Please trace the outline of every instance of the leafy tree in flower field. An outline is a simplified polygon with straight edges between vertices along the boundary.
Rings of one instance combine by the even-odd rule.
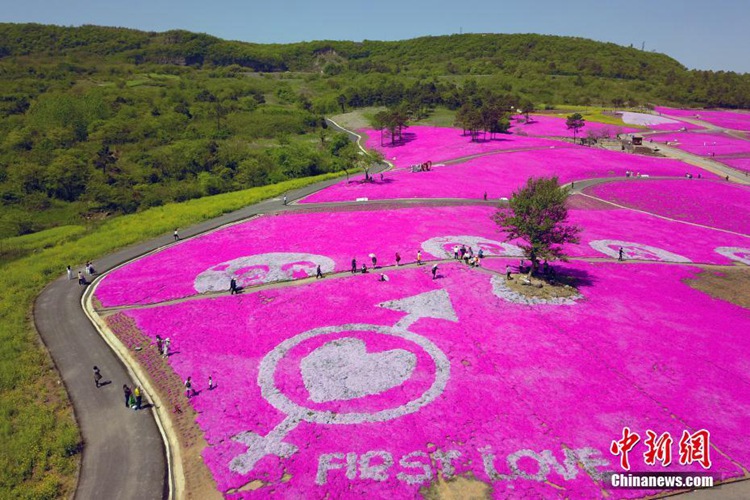
[[[506,240],[521,240],[518,244],[525,251],[525,256],[532,261],[532,270],[538,268],[538,264],[541,259],[551,260],[558,259],[565,260],[562,246],[567,243],[578,243],[581,228],[566,222],[568,214],[566,204],[569,193],[568,188],[560,188],[557,177],[549,178],[541,178],[529,178],[525,186],[514,192],[508,207],[500,208],[492,218],[507,235]]]
[[[574,135],[574,141],[576,138],[577,134],[579,130],[585,126],[585,121],[583,117],[580,113],[575,113],[567,117],[566,123],[567,129],[572,130]]]

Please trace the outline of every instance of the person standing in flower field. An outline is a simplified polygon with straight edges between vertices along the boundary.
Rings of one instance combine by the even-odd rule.
[[[192,381],[190,376],[188,376],[184,383],[185,389],[185,394],[187,398],[190,398],[192,394],[193,395],[194,395],[194,391],[192,387]]]
[[[208,389],[209,391],[213,390],[214,386],[213,380],[211,374],[208,378]]]
[[[435,280],[437,275],[438,267],[437,263],[432,266],[431,273],[432,271],[432,279]]]

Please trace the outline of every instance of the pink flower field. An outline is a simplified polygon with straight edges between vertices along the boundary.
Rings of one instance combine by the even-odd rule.
[[[677,179],[673,180],[656,180],[606,183],[587,189],[587,193],[626,206],[676,219],[750,235],[750,215],[748,211],[750,204],[750,187],[718,181]]]
[[[375,253],[379,265],[394,266],[395,253],[400,252],[403,263],[415,262],[417,250],[422,250],[424,259],[449,257],[448,253],[436,253],[426,242],[439,237],[465,236],[451,244],[470,243],[468,237],[490,240],[498,249],[504,238],[491,218],[493,206],[472,207],[401,208],[396,210],[295,213],[262,217],[185,241],[122,267],[108,274],[97,288],[96,297],[104,307],[155,303],[213,291],[227,291],[232,275],[242,287],[314,276],[318,263],[324,273],[351,270],[351,259],[356,257],[359,269],[363,263],[372,268],[370,254]],[[583,244],[569,248],[571,255],[583,257],[604,257],[600,251],[590,247],[589,242],[599,240],[618,240],[659,247],[685,257],[693,262],[728,263],[727,258],[714,252],[717,247],[747,247],[746,238],[696,227],[684,226],[647,215],[623,210],[584,211],[572,210],[571,220],[585,229]],[[727,210],[718,203],[713,209],[720,221]],[[493,252],[498,255],[516,255],[512,249]],[[703,217],[711,212],[704,207]]]
[[[193,377],[198,394],[190,400],[208,444],[203,458],[226,498],[397,498],[414,497],[439,474],[446,478],[470,475],[491,486],[494,498],[601,497],[603,473],[623,470],[609,448],[627,426],[643,438],[629,455],[632,471],[702,471],[700,464],[678,465],[678,442],[683,431],[709,430],[711,474],[725,479],[742,476],[750,463],[750,386],[747,382],[750,347],[744,334],[750,324],[750,311],[712,298],[682,283],[697,272],[688,266],[596,263],[567,264],[559,272],[578,276],[582,298],[571,305],[522,305],[497,296],[494,275],[459,264],[441,264],[437,280],[431,280],[429,266],[393,271],[389,282],[378,282],[375,275],[348,276],[299,285],[126,312],[148,337],[171,337],[175,352],[168,360],[179,378]],[[644,464],[645,438],[648,429],[673,436],[673,463],[666,468]],[[611,498],[641,497],[655,491],[607,490]],[[213,376],[217,388],[206,391],[207,376]],[[256,479],[261,488],[237,491]]]
[[[207,444],[201,456],[224,498],[429,498],[436,482],[450,479],[460,495],[471,491],[494,498],[639,498],[665,492],[607,488],[608,474],[627,472],[616,449],[626,427],[641,437],[629,455],[632,472],[708,472],[721,482],[746,476],[750,458],[750,311],[689,286],[701,272],[722,275],[714,266],[750,266],[750,189],[681,161],[635,155],[514,134],[474,144],[456,128],[409,127],[403,144],[381,147],[379,132],[369,131],[368,146],[379,149],[398,167],[369,182],[339,182],[304,199],[302,203],[175,243],[115,269],[96,282],[95,294],[107,322],[130,350],[160,336],[170,339],[170,356],[158,359],[160,392],[166,389],[170,404],[186,401],[174,393],[177,382],[191,376],[196,393],[189,400],[198,417],[183,414],[192,435],[202,434]],[[509,197],[532,176],[554,176],[564,183],[611,177],[570,197],[569,221],[582,228],[579,244],[565,246],[568,262],[551,262],[558,276],[576,281],[565,297],[524,295],[520,276],[506,282],[506,265],[515,273],[524,253],[491,220],[498,207],[477,200]],[[745,141],[718,134],[668,132],[656,140],[678,139],[682,148],[702,155],[701,141],[737,154]],[[647,430],[671,435],[672,464],[646,463]],[[709,436],[703,455],[711,464],[679,459],[684,431],[699,448],[699,436]],[[516,130],[531,135],[555,135],[564,120],[546,116]],[[452,257],[461,244],[483,254],[479,267],[471,267]],[[435,161],[431,172],[410,172],[410,164]],[[375,204],[311,205],[355,200],[393,200]],[[369,272],[350,273],[353,257],[359,271],[365,263]],[[231,278],[243,290],[229,296]],[[647,126],[673,126],[662,118]],[[393,199],[442,199],[403,203]],[[646,176],[624,179],[626,170]]]
[[[544,115],[531,115],[531,122],[525,123],[525,116],[515,116],[512,122],[511,132],[518,135],[538,136],[547,137],[558,137],[573,138],[572,130],[568,129],[566,123],[567,118],[563,117]],[[577,137],[586,137],[587,133],[593,131],[598,134],[605,133],[610,137],[614,138],[621,133],[641,132],[641,128],[613,125],[590,121],[586,121],[584,127],[578,132]]]
[[[382,152],[386,159],[399,168],[409,169],[411,165],[423,163],[429,161],[437,163],[455,159],[507,150],[513,150],[536,149],[554,147],[576,147],[571,144],[567,144],[560,141],[518,136],[510,134],[497,134],[494,139],[481,140],[477,142],[472,142],[469,135],[464,135],[460,129],[450,128],[419,126],[411,126],[404,130],[404,141],[392,146],[387,139],[381,147],[380,140],[380,132],[373,130],[365,130],[359,131],[369,136],[366,144],[367,148],[374,149]]]
[[[669,142],[669,145],[700,156],[709,156],[713,155],[717,156],[739,154],[750,154],[750,140],[745,140],[722,134],[696,133],[684,133],[677,132],[648,136],[656,143],[665,143]]]
[[[480,199],[486,191],[489,198],[510,197],[513,192],[524,185],[529,176],[558,176],[562,184],[577,180],[605,177],[623,177],[627,170],[651,176],[682,176],[688,172],[708,178],[716,176],[695,166],[676,160],[627,154],[595,148],[556,148],[541,150],[510,152],[482,157],[457,164],[437,166],[428,172],[414,172],[403,170],[385,173],[383,182],[376,176],[374,182],[354,181],[343,181],[306,197],[302,203],[316,203],[340,201],[354,201],[359,198],[371,200],[419,198],[455,198]]]
[[[655,111],[667,116],[679,118],[683,117],[686,118],[697,119],[711,124],[718,127],[742,131],[750,131],[750,113],[743,111],[715,110],[693,109],[680,109],[661,107],[654,107]]]
[[[320,212],[267,216],[215,231],[197,238],[186,240],[157,253],[139,259],[108,274],[97,288],[96,298],[106,307],[130,304],[146,304],[184,297],[205,291],[228,290],[231,276],[238,276],[238,286],[249,286],[267,282],[300,278],[315,274],[315,266],[320,262],[323,272],[350,270],[352,258],[356,258],[360,268],[363,262],[372,267],[369,253],[375,253],[380,265],[394,265],[395,252],[400,252],[404,263],[414,262],[422,243],[434,237],[465,234],[468,220],[472,223],[470,234],[496,240],[499,234],[490,217],[495,211],[490,207],[442,207],[438,208],[409,208],[379,211]],[[243,257],[264,256],[258,261],[242,261]],[[199,275],[207,279],[197,283]]]
[[[746,158],[721,158],[721,162],[735,169],[742,171],[746,173],[750,173],[750,157]]]

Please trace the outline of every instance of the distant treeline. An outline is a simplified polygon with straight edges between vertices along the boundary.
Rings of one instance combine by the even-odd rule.
[[[393,138],[411,121],[426,117],[439,107],[455,112],[455,124],[473,134],[505,132],[511,112],[527,112],[556,104],[632,107],[658,104],[750,107],[750,75],[687,70],[676,61],[664,55],[577,38],[534,35],[459,35],[421,38],[398,42],[320,42],[268,45],[224,41],[214,37],[182,31],[150,33],[127,29],[90,26],[70,28],[32,24],[0,24],[0,237],[27,233],[62,224],[74,224],[108,214],[129,213],[152,206],[339,170],[366,167],[346,137],[326,129],[324,116],[372,106],[384,108],[369,113],[372,125]]]
[[[531,82],[526,96],[538,101],[547,101],[547,96],[537,94],[541,87],[534,84],[555,77],[573,77],[576,85],[586,86],[585,78],[619,81],[621,85],[606,85],[600,82],[594,86],[606,87],[611,99],[628,99],[627,92],[645,94],[652,100],[664,100],[679,104],[713,107],[750,108],[750,75],[729,72],[691,71],[666,55],[579,38],[526,34],[474,34],[426,37],[394,42],[370,41],[357,42],[337,41],[321,41],[287,44],[257,44],[222,40],[212,36],[179,30],[157,33],[118,28],[84,26],[75,28],[32,24],[0,24],[0,57],[41,55],[50,56],[96,55],[134,64],[169,64],[205,67],[238,66],[255,72],[318,71],[330,76],[345,73],[397,75],[420,77],[448,75],[501,75]],[[627,82],[640,82],[641,85],[622,85]]]

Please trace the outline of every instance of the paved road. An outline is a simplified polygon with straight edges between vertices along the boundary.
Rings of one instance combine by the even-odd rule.
[[[127,368],[122,364],[95,330],[82,310],[80,302],[83,291],[76,282],[61,278],[48,286],[37,299],[34,308],[34,317],[37,328],[55,363],[70,395],[84,440],[83,460],[76,497],[80,499],[158,499],[168,496],[167,465],[163,441],[150,410],[135,412],[125,408],[122,398],[122,384],[132,382]],[[188,228],[180,228],[182,238],[193,236],[226,224],[242,220],[255,215],[282,210],[302,210],[326,207],[428,204],[483,204],[481,200],[390,200],[344,204],[340,203],[284,206],[278,198],[259,203]],[[102,273],[123,262],[172,243],[172,235],[164,236],[126,248],[95,262],[95,268]],[[290,203],[341,180],[333,179],[287,193]],[[99,365],[105,378],[113,383],[99,389],[94,388],[92,369],[94,365]],[[724,494],[738,487],[744,493],[749,493],[747,482],[724,487]]]
[[[125,408],[122,389],[123,384],[132,385],[132,379],[127,368],[111,350],[89,321],[81,306],[82,288],[73,280],[62,277],[45,288],[34,304],[34,319],[36,327],[54,362],[71,399],[84,442],[80,476],[75,496],[79,499],[160,499],[168,496],[167,463],[163,440],[150,409],[137,412]],[[279,199],[272,199],[179,231],[182,237],[188,237],[271,210],[301,209],[301,205],[284,207]],[[94,267],[101,273],[121,263],[171,243],[174,237],[170,234],[122,250],[95,262]],[[334,179],[287,193],[290,202],[341,180]],[[95,365],[101,368],[104,379],[112,382],[98,389],[94,386],[92,369]]]

